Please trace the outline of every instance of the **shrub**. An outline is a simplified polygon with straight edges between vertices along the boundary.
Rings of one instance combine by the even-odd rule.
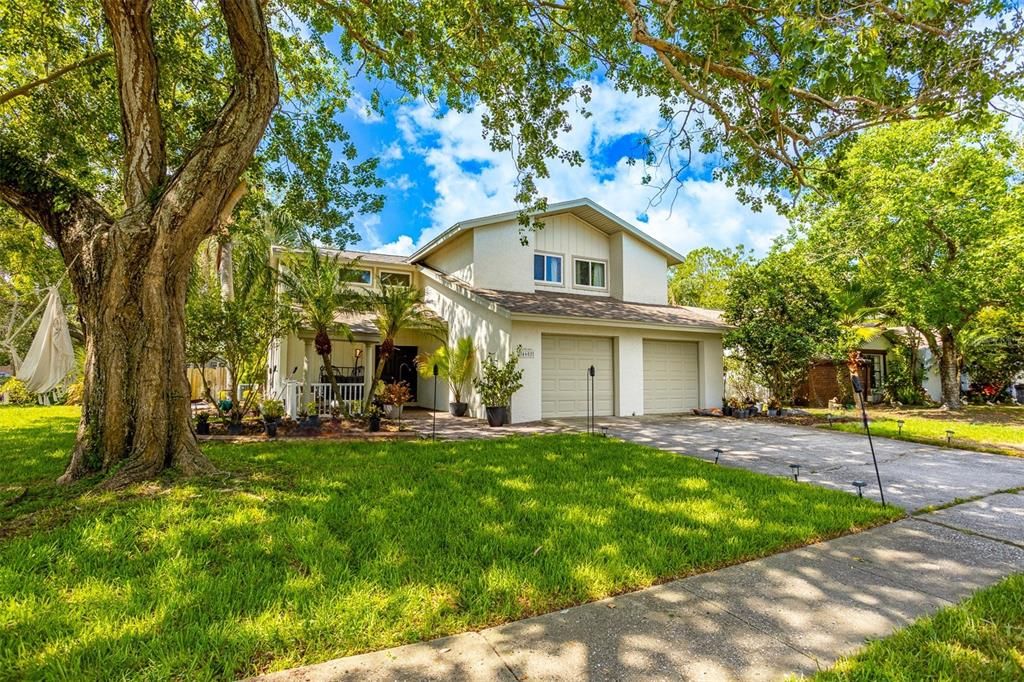
[[[512,395],[522,387],[523,370],[518,367],[518,356],[522,346],[518,346],[506,362],[500,364],[490,355],[483,364],[482,377],[474,383],[485,407],[506,407],[510,405]]]
[[[7,403],[13,405],[31,405],[36,403],[36,396],[29,391],[23,381],[13,378],[4,383],[2,393],[5,398]]]
[[[406,382],[402,381],[384,385],[380,393],[380,400],[383,404],[400,406],[409,402],[412,397]]]
[[[65,395],[65,403],[68,405],[81,405],[84,397],[84,380],[79,379],[69,386]]]
[[[278,400],[272,400],[268,399],[263,401],[261,404],[260,409],[261,414],[265,421],[270,422],[275,421],[283,417],[284,413],[284,406],[282,401]]]

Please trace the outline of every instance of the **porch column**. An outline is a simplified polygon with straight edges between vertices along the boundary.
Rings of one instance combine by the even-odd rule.
[[[313,400],[312,387],[312,358],[315,356],[313,339],[304,339],[304,387],[302,403],[303,407]]]
[[[363,361],[364,365],[364,401],[370,394],[376,364],[374,355],[375,343],[364,343]]]

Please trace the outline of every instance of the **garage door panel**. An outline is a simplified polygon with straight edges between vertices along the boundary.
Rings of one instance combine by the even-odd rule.
[[[595,413],[599,415],[609,415],[613,413],[613,347],[611,338],[555,335],[542,335],[542,416],[546,418],[577,416],[584,416],[588,411],[587,397],[588,389],[587,370],[591,365],[595,365]]]
[[[699,406],[698,375],[698,344],[694,342],[644,340],[644,410],[646,414],[683,412]]]

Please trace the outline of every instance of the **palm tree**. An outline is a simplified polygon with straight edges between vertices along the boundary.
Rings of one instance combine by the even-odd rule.
[[[359,311],[366,309],[365,296],[349,286],[359,278],[355,265],[359,260],[350,262],[342,259],[340,254],[330,255],[322,251],[309,241],[304,252],[290,254],[285,257],[280,277],[286,299],[296,310],[299,323],[315,331],[315,349],[327,369],[333,396],[337,399],[340,394],[332,366],[332,352],[331,333],[340,334],[349,339],[353,338],[349,326],[337,319],[340,314]]]
[[[433,374],[433,366],[437,367],[439,376],[446,380],[451,390],[456,404],[463,403],[462,393],[473,374],[475,355],[475,349],[472,337],[466,336],[456,340],[454,344],[444,344],[431,354],[422,354],[417,362],[421,376],[425,378],[431,378]]]
[[[402,330],[421,331],[443,340],[447,334],[444,323],[435,316],[424,303],[421,292],[414,288],[402,286],[383,286],[378,290],[365,294],[368,308],[374,315],[374,321],[381,338],[380,348],[370,392],[366,397],[366,409],[371,405],[387,361],[394,351],[396,337]]]

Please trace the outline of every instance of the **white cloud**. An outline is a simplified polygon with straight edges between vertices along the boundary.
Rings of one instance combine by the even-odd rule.
[[[537,182],[539,190],[551,203],[586,196],[678,251],[684,252],[704,245],[727,246],[743,243],[763,252],[787,226],[786,220],[767,207],[762,213],[754,213],[737,199],[734,191],[722,182],[690,178],[677,185],[671,183],[666,194],[658,199],[654,186],[672,177],[668,167],[649,169],[655,175],[651,185],[642,184],[643,168],[621,159],[610,169],[596,163],[603,148],[629,134],[642,135],[660,124],[657,98],[638,97],[599,83],[592,85],[593,97],[588,107],[591,117],[576,116],[571,130],[560,138],[561,145],[581,151],[586,161],[579,168],[553,161],[549,165],[550,177]],[[408,152],[423,157],[438,196],[428,208],[431,224],[416,237],[403,234],[393,242],[376,247],[391,253],[410,253],[452,224],[461,220],[515,209],[516,170],[509,154],[493,152],[484,136],[480,110],[469,113],[449,112],[441,118],[426,104],[404,106],[398,113],[398,125]],[[697,174],[714,160],[695,151],[690,166]]]
[[[383,148],[378,154],[378,156],[385,165],[387,165],[395,161],[401,160],[405,157],[402,148],[399,142],[395,141]]]
[[[348,103],[348,107],[363,123],[370,124],[379,123],[383,121],[384,117],[378,112],[373,109],[371,103],[365,96],[358,92],[353,92]]]
[[[392,188],[396,189],[404,194],[407,194],[409,190],[416,186],[416,183],[406,174],[402,174],[388,181],[388,186]]]

